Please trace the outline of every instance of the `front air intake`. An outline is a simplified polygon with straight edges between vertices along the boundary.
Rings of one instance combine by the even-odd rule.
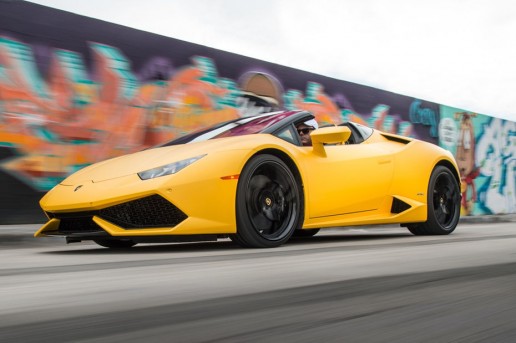
[[[172,227],[177,225],[188,217],[185,214],[170,202],[158,195],[153,195],[147,197],[131,201],[103,209],[98,211],[98,216],[118,226],[129,229],[131,228],[168,227]]]
[[[51,218],[55,218],[60,220],[58,232],[62,234],[87,233],[92,233],[105,232],[102,228],[93,221],[93,216],[99,217],[116,225],[125,229],[157,228],[158,227],[174,227],[186,219],[187,215],[170,202],[158,195],[153,195],[95,211],[72,212],[64,213],[46,213]]]
[[[64,216],[57,216],[60,220],[58,231],[59,233],[68,234],[76,233],[89,234],[104,232],[104,230],[92,220],[92,216],[85,212],[86,213],[71,213]]]

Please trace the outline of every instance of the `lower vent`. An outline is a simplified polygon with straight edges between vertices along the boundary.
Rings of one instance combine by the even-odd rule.
[[[187,218],[185,214],[170,202],[158,195],[153,195],[147,197],[106,208],[98,211],[98,216],[104,219],[124,228],[162,227],[171,227],[175,226]]]
[[[68,213],[47,213],[50,218],[55,218],[60,220],[58,231],[63,234],[80,233],[89,233],[105,231],[92,220],[93,216],[97,216],[118,226],[127,229],[153,228],[160,227],[174,227],[186,219],[188,216],[171,203],[159,195],[153,195],[147,197],[131,201],[95,211],[88,211]]]
[[[391,208],[391,213],[397,214],[405,211],[411,208],[411,206],[410,205],[395,197],[393,197],[393,200]]]
[[[104,230],[92,220],[92,216],[86,217],[64,218],[60,219],[60,222],[58,232],[68,234],[75,233],[89,233],[104,232]]]

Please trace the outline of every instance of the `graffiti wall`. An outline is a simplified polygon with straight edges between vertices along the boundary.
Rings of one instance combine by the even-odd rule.
[[[44,220],[37,203],[44,193],[69,174],[89,164],[145,148],[219,122],[277,109],[304,109],[312,112],[320,123],[340,123],[349,119],[384,131],[413,137],[439,144],[455,153],[463,168],[464,214],[515,212],[514,123],[474,114],[433,103],[261,61],[56,10],[25,2],[0,2],[0,182],[4,191],[0,193],[0,223],[31,222]],[[45,18],[45,21],[32,21],[28,18]]]
[[[441,105],[440,136],[440,145],[453,152],[459,166],[462,178],[462,215],[477,215],[507,213],[516,213],[516,123]]]

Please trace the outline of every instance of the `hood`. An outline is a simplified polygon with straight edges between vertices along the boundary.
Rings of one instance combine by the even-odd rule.
[[[100,182],[116,178],[130,175],[161,166],[186,159],[205,154],[211,155],[216,153],[221,150],[226,150],[245,149],[241,143],[249,137],[242,136],[238,137],[234,137],[215,139],[202,142],[156,148],[118,157],[93,164],[78,171],[61,182],[62,185],[72,185],[89,181],[94,182]],[[255,137],[260,135],[250,135]]]

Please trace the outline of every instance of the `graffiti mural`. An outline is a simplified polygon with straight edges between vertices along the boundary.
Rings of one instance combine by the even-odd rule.
[[[389,105],[375,104],[370,114],[360,114],[348,109],[341,109],[319,83],[309,81],[304,94],[300,90],[290,89],[284,93],[280,82],[269,75],[259,72],[248,72],[239,84],[231,79],[219,77],[215,63],[210,57],[192,56],[190,64],[171,72],[165,80],[162,74],[158,79],[142,82],[131,69],[131,63],[118,48],[94,42],[89,43],[94,59],[93,71],[89,73],[79,53],[54,48],[47,79],[43,78],[38,70],[30,45],[0,36],[0,100],[2,104],[0,127],[0,141],[15,151],[15,156],[0,163],[1,168],[20,177],[36,189],[45,192],[66,176],[88,164],[142,149],[225,120],[281,108],[306,110],[312,112],[321,124],[338,124],[345,120],[351,120],[392,133],[412,135],[412,123],[400,120],[400,116],[389,114]],[[415,110],[413,123],[433,124],[436,113]]]
[[[18,220],[32,222],[35,214],[41,215],[37,202],[42,194],[68,175],[92,163],[143,149],[220,122],[264,112],[282,109],[300,109],[312,112],[321,125],[332,125],[351,120],[390,133],[417,138],[441,145],[454,152],[459,162],[463,180],[463,213],[472,215],[514,211],[514,123],[508,122],[373,88],[310,73],[108,23],[26,2],[0,2],[0,182],[8,190],[0,195],[0,223]],[[70,30],[62,24],[73,22],[77,30]],[[31,21],[31,18],[46,18],[46,22]]]
[[[461,173],[462,183],[462,215],[476,215],[510,213],[516,213],[516,123],[449,107],[441,106],[441,119],[439,127],[441,145],[454,153]]]
[[[483,127],[483,132],[477,141],[477,148],[475,158],[480,166],[480,173],[483,177],[479,183],[479,204],[484,212],[489,213],[516,213],[516,123],[494,118],[491,118]]]
[[[15,150],[14,157],[0,163],[1,168],[19,176],[38,190],[48,190],[64,177],[87,164],[135,151],[194,130],[222,121],[236,118],[239,114],[236,103],[238,92],[234,82],[218,77],[214,64],[209,58],[194,56],[191,65],[181,68],[169,80],[140,83],[130,68],[130,61],[116,48],[96,43],[90,43],[95,59],[95,79],[90,77],[80,56],[73,52],[55,49],[47,82],[42,78],[36,67],[30,46],[0,36],[0,101],[1,105],[0,130],[0,141],[3,146]]]

